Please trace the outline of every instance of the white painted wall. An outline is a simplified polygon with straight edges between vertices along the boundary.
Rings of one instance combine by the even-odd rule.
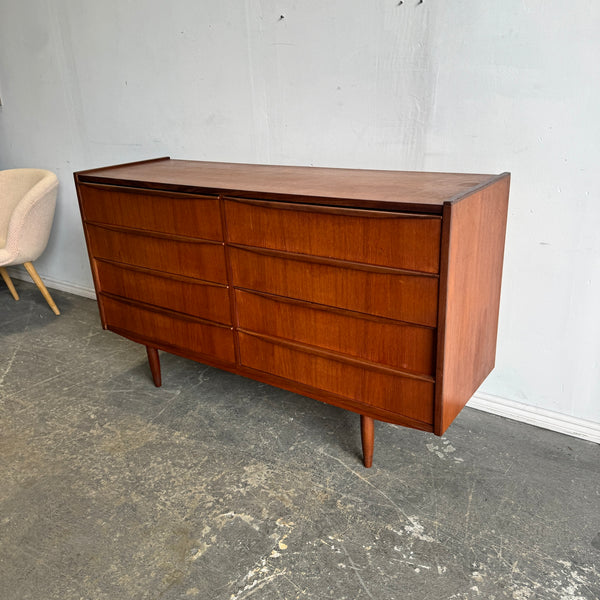
[[[489,3],[478,0],[407,0],[399,7],[397,0],[178,0],[84,1],[0,0],[0,168],[35,165],[56,171],[61,183],[55,226],[47,252],[37,264],[41,275],[62,285],[92,287],[72,178],[74,170],[164,155],[176,158],[353,167],[513,173],[497,367],[482,389],[489,394],[600,423],[600,197],[591,179],[600,163],[600,5],[597,1],[517,0]]]

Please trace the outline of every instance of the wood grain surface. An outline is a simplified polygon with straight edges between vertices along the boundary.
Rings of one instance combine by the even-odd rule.
[[[236,248],[230,250],[233,282],[234,286],[346,309],[435,327],[437,320],[437,301],[438,281],[436,277],[352,269],[345,266],[306,261],[294,256]]]
[[[444,202],[455,200],[494,180],[496,176],[479,174],[429,173],[402,171],[368,170],[274,165],[252,165],[244,164],[164,159],[79,172],[77,176],[80,182],[95,182],[183,192],[221,194],[237,196],[309,202],[346,206],[373,207],[441,214]]]
[[[227,283],[224,249],[222,244],[188,240],[172,239],[147,235],[142,232],[119,230],[88,224],[87,228],[92,256],[96,257],[168,273],[184,275],[219,283]]]
[[[434,384],[422,380],[379,372],[339,360],[333,360],[294,348],[288,345],[277,344],[240,331],[239,335],[240,345],[241,363],[252,368],[305,384],[311,387],[327,391],[363,403],[367,406],[375,406],[426,423],[433,423]]]
[[[157,345],[164,344],[173,346],[199,354],[213,356],[217,359],[231,363],[235,362],[233,335],[231,328],[179,316],[167,312],[163,310],[156,310],[149,306],[138,305],[103,295],[102,299],[108,327],[128,332],[133,335],[137,335],[155,340]]]
[[[181,277],[104,261],[97,261],[97,267],[100,284],[100,291],[165,308],[225,324],[232,324],[229,304],[229,292],[226,286],[203,281],[187,277]]]
[[[441,436],[494,367],[495,359],[500,295],[510,179],[507,175],[495,185],[484,189],[458,203],[445,207],[440,302],[440,333],[438,341],[436,419],[436,433]]]
[[[236,301],[239,327],[244,329],[339,352],[346,355],[409,372],[434,377],[436,329],[408,324],[386,319],[365,318],[365,315],[348,311],[334,310],[308,303],[292,301],[288,299],[236,290]]]
[[[225,210],[229,242],[265,248],[365,263],[430,273],[438,273],[439,267],[441,221],[440,217],[424,217],[404,213],[331,208],[324,209],[307,205],[225,200]]]
[[[169,233],[178,235],[219,241],[223,239],[219,202],[218,198],[135,190],[96,185],[81,185],[81,191],[83,216],[87,222],[118,225],[137,229]]]

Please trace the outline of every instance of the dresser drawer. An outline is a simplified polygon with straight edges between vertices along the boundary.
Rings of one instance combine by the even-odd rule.
[[[160,276],[152,272],[136,270],[97,260],[96,267],[99,284],[99,291],[105,292],[173,310],[225,324],[231,324],[231,318],[229,300],[229,293],[227,287],[189,279]]]
[[[437,303],[438,281],[434,276],[416,275],[349,268],[294,258],[268,251],[262,252],[232,247],[229,254],[231,261],[233,284],[239,287],[306,301],[435,327],[437,319]]]
[[[419,216],[393,212],[320,207],[275,202],[235,200],[230,199],[225,201],[228,240],[233,243],[397,268],[438,274],[440,249],[441,219],[435,216]]]
[[[221,283],[227,283],[224,249],[223,245],[217,243],[174,240],[131,232],[121,231],[87,224],[87,229],[92,256],[165,272],[184,275]]]
[[[414,420],[431,424],[433,416],[434,384],[426,381],[379,372],[347,363],[318,356],[267,341],[244,333],[239,334],[241,364],[260,371],[272,374],[350,399],[393,412]]]
[[[314,305],[303,304],[236,290],[236,302],[239,328],[315,346],[413,373],[429,376],[433,376],[435,368],[435,329],[369,317],[351,313],[336,312],[319,308]]]
[[[138,191],[125,188],[80,184],[81,207],[84,220],[139,229],[221,241],[222,237],[221,215],[218,198],[199,196],[190,196],[183,194],[154,193],[150,191]]]
[[[183,319],[144,307],[121,301],[101,295],[100,300],[108,328],[118,330],[119,333],[125,333],[159,345],[171,346],[177,349],[210,357],[222,362],[235,363],[235,355],[232,328],[187,319]]]

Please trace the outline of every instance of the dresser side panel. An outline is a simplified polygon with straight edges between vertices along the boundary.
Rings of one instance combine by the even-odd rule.
[[[499,307],[510,179],[508,174],[495,183],[460,201],[445,206],[442,245],[442,261],[440,279],[439,333],[436,378],[437,383],[435,433],[441,436],[494,367],[496,347]]]

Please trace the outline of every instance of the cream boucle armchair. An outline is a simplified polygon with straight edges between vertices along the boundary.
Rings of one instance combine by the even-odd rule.
[[[16,301],[19,297],[5,267],[13,265],[23,264],[56,316],[60,314],[59,310],[33,266],[32,261],[36,260],[46,248],[54,215],[58,184],[58,179],[52,172],[40,169],[27,169],[0,170],[0,273]]]

